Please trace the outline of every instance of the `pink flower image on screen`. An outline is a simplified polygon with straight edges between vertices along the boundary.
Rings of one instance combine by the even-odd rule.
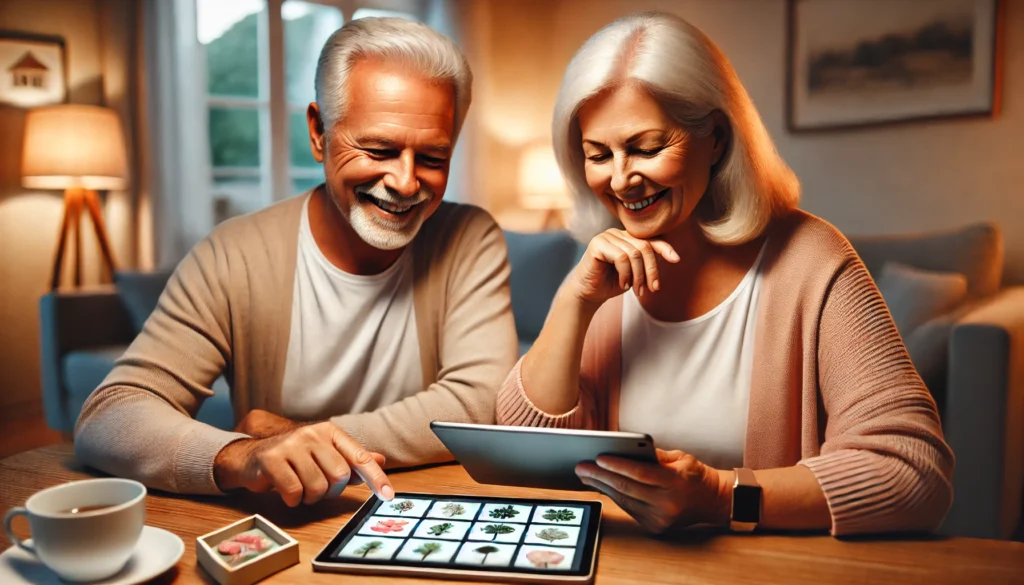
[[[376,526],[371,526],[370,530],[381,533],[386,534],[393,532],[403,532],[406,526],[410,522],[402,520],[388,520],[384,521],[379,521]]]
[[[533,551],[527,554],[526,557],[529,561],[539,568],[547,568],[551,565],[557,565],[564,560],[564,556],[558,553],[547,551]]]

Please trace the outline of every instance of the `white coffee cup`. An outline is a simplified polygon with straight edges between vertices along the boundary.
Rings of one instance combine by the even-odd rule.
[[[39,491],[28,499],[25,506],[12,508],[6,514],[3,527],[11,541],[21,548],[36,556],[62,579],[73,581],[93,581],[110,577],[121,570],[132,555],[145,523],[145,503],[146,489],[141,483],[131,480],[115,478],[104,478],[70,482]],[[29,545],[16,538],[11,529],[13,518],[23,514],[29,519],[32,541]],[[97,506],[103,507],[89,511],[71,512]]]

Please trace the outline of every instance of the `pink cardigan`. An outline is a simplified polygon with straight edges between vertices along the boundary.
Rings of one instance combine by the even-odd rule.
[[[819,481],[831,511],[833,536],[893,531],[932,531],[938,527],[951,505],[954,456],[943,438],[935,403],[914,368],[877,287],[846,238],[827,222],[799,210],[773,223],[768,233],[757,319],[744,463],[753,470],[803,465],[810,469]],[[555,416],[538,410],[527,397],[522,386],[521,361],[512,369],[497,399],[498,424],[566,428],[617,429],[621,365],[621,296],[602,305],[587,332],[581,364],[579,402],[571,412]]]

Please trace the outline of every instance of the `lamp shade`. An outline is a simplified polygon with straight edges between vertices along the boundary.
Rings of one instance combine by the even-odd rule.
[[[568,209],[571,205],[571,201],[568,195],[568,191],[556,162],[552,148],[550,144],[537,144],[527,148],[522,155],[520,162],[518,183],[520,203],[526,209]]]
[[[22,184],[29,189],[50,189],[84,188],[94,190],[119,190],[125,188],[127,173],[127,157],[119,118],[113,110],[103,107],[83,105],[58,105],[31,109],[26,116],[22,169]]]

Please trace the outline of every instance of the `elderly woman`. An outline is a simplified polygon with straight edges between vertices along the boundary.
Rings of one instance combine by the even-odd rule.
[[[636,431],[651,434],[659,447],[657,464],[604,456],[575,470],[585,484],[604,492],[652,533],[698,523],[730,524],[736,529],[830,530],[834,536],[870,532],[935,530],[951,505],[953,456],[942,435],[935,404],[915,370],[875,284],[847,240],[831,224],[797,209],[799,182],[778,155],[752,103],[724,54],[701,32],[678,17],[650,12],[623,18],[602,29],[584,44],[567,68],[555,108],[553,134],[558,163],[576,198],[578,229],[592,223],[586,254],[559,290],[542,333],[509,376],[498,398],[499,424]]]

